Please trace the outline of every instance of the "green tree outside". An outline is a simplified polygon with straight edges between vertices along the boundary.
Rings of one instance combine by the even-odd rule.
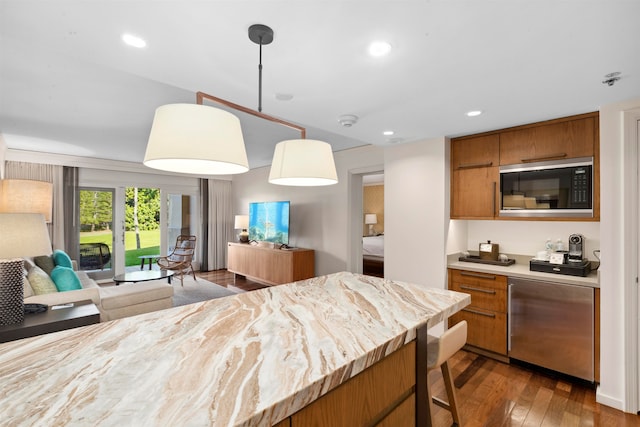
[[[139,265],[138,256],[145,255],[160,254],[160,230],[159,226],[160,212],[160,189],[146,188],[136,188],[131,187],[125,189],[125,266]],[[79,195],[80,203],[80,243],[105,243],[112,251],[112,231],[113,227],[112,208],[113,204],[111,192],[98,190],[81,190]],[[138,226],[136,230],[136,221]]]

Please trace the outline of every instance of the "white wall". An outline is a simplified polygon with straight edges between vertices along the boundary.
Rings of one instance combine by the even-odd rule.
[[[334,154],[339,184],[323,187],[293,187],[281,186],[268,183],[269,167],[253,169],[245,174],[235,175],[232,180],[232,190],[234,197],[234,214],[247,214],[249,202],[291,200],[290,221],[290,246],[315,249],[315,275],[322,275],[346,270],[350,244],[349,237],[352,225],[349,220],[349,172],[370,166],[383,164],[384,151],[381,147],[367,146],[356,149],[341,151]],[[356,223],[361,227],[361,220]]]
[[[489,240],[499,245],[500,252],[509,255],[529,255],[533,256],[539,251],[543,250],[547,238],[551,238],[554,244],[559,237],[563,242],[566,250],[568,245],[568,238],[570,234],[582,234],[585,239],[585,256],[591,260],[596,260],[592,252],[596,249],[600,249],[600,222],[554,221],[481,221],[468,221],[467,245],[466,250],[478,250],[479,243]]]
[[[597,393],[597,401],[619,409],[628,410],[638,404],[627,400],[626,389],[633,381],[626,377],[625,366],[629,352],[638,352],[637,348],[628,348],[624,338],[629,327],[626,321],[638,322],[638,313],[626,313],[625,295],[635,284],[632,277],[625,273],[633,262],[637,275],[637,260],[629,259],[629,243],[637,241],[637,236],[630,235],[624,224],[634,220],[637,225],[638,218],[628,218],[629,208],[627,200],[632,200],[627,188],[628,178],[633,179],[625,161],[626,145],[623,136],[623,112],[640,108],[640,98],[629,101],[605,106],[600,109],[601,208],[601,235],[602,265],[600,269],[601,307],[601,383]]]
[[[446,288],[446,254],[447,238],[449,227],[449,181],[448,142],[444,137],[421,142],[394,146],[385,150],[385,276],[393,279],[411,282],[431,287]]]

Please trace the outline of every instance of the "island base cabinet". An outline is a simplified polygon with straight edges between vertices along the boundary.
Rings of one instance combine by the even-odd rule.
[[[414,340],[320,398],[290,417],[291,427],[342,427],[365,426],[415,426],[415,400],[414,387],[416,383],[416,346]]]

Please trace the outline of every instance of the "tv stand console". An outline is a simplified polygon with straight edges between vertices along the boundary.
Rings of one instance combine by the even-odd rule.
[[[277,249],[269,247],[263,247],[258,245],[228,242],[227,270],[231,272],[245,276],[250,279],[272,285],[277,285],[315,277],[315,267],[314,250],[301,248],[283,249]]]

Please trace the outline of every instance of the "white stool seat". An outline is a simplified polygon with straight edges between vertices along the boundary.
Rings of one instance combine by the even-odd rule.
[[[449,358],[451,357],[465,345],[467,338],[467,321],[461,321],[446,331],[439,337],[428,336],[427,353],[427,370],[430,371],[440,367],[442,372],[446,391],[449,402],[447,403],[432,396],[431,389],[427,380],[427,387],[429,402],[432,402],[450,411],[452,415],[454,423],[459,426],[462,425],[459,416],[453,381],[448,363]]]

